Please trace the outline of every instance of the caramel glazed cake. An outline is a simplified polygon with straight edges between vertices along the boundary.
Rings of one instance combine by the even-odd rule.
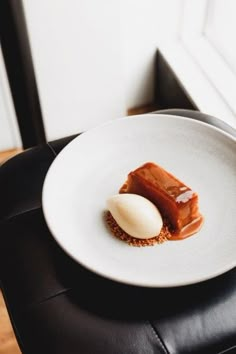
[[[137,246],[151,246],[155,244],[160,244],[167,240],[180,240],[190,236],[199,231],[203,223],[204,217],[199,213],[198,204],[198,195],[175,177],[156,164],[148,162],[128,174],[128,179],[120,189],[119,193],[131,193],[140,195],[148,199],[156,205],[160,212],[163,218],[163,226],[159,235],[155,237],[147,239],[140,239],[132,237],[122,230],[116,222],[108,210],[105,214],[105,220],[110,230],[114,236],[126,242],[130,245]]]

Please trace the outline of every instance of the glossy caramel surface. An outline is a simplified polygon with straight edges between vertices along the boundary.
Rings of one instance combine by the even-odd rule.
[[[199,212],[198,207],[198,195],[182,182],[161,167],[151,162],[148,162],[128,174],[128,178],[124,185],[120,188],[120,193],[133,193],[141,195],[152,201],[160,211],[163,217],[168,220],[171,228],[171,232],[173,239],[180,239],[185,238],[197,232],[200,228],[203,222],[203,218]]]

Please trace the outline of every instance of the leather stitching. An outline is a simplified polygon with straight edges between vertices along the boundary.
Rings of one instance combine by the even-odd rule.
[[[150,320],[147,320],[148,327],[149,326],[150,326],[152,330],[152,331],[157,339],[160,345],[163,350],[163,351],[165,354],[169,354],[169,352],[164,344],[164,343],[161,338],[153,324],[152,324]]]

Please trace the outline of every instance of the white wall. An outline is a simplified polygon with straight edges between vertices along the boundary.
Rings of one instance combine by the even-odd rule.
[[[153,98],[154,70],[154,59],[158,46],[161,41],[166,41],[178,37],[178,34],[180,26],[182,6],[182,0],[122,0],[121,15],[121,25],[122,35],[120,39],[122,44],[123,64],[125,83],[125,92],[126,108],[134,107],[151,102]]]
[[[18,127],[12,99],[11,95],[8,81],[3,57],[1,47],[0,48],[0,151],[5,150],[13,149],[14,148],[18,148],[22,146],[22,144]]]
[[[177,35],[180,23],[181,0],[43,0],[23,0],[30,39],[47,137],[49,140],[86,130],[107,120],[125,116],[127,108],[147,103],[152,100],[153,88],[153,67],[154,57],[159,41],[170,38]]]

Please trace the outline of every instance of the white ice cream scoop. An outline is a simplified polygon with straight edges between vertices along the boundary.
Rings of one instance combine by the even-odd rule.
[[[124,194],[118,194],[110,197],[107,201],[107,205],[108,209],[119,226],[128,234],[133,237],[141,239],[146,239],[158,236],[161,230],[163,225],[163,221],[160,213],[156,206],[151,202],[147,199],[139,195],[126,193]]]

